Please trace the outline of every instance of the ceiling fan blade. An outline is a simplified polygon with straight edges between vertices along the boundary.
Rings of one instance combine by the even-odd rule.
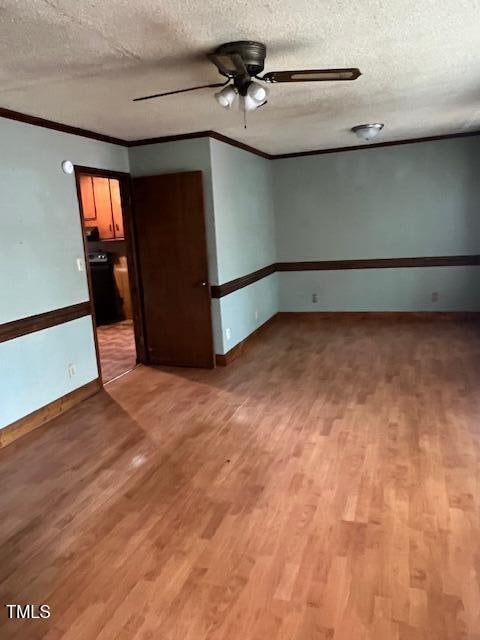
[[[213,88],[222,87],[226,85],[229,81],[228,79],[226,82],[219,83],[215,83],[193,87],[184,89],[155,94],[141,97],[133,99],[133,101],[141,101],[171,95],[202,89],[207,88]]]
[[[344,68],[342,69],[319,69],[290,71],[277,71],[267,73],[260,79],[267,82],[278,83],[316,81],[348,81],[355,80],[362,74],[358,68]]]
[[[218,53],[214,53],[206,55],[217,67],[221,74],[230,77],[238,75],[248,75],[248,71],[242,58],[239,54],[234,53],[230,54]]]

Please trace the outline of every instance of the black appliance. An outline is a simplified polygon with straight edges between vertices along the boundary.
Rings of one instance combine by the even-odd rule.
[[[90,269],[96,325],[115,323],[119,320],[119,313],[118,296],[115,284],[113,269],[113,255],[104,251],[93,251],[88,254]]]
[[[89,241],[98,241],[100,240],[99,231],[98,227],[94,226],[95,227],[86,227],[84,231],[85,231],[85,236],[88,242]]]

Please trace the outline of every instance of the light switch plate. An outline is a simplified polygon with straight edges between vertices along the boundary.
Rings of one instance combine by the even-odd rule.
[[[79,256],[76,260],[77,268],[79,272],[84,272],[85,270],[85,262],[84,258],[80,257]]]

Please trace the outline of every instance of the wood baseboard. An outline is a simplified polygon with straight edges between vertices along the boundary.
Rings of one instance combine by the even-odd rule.
[[[275,314],[261,325],[252,333],[226,353],[224,354],[215,354],[216,366],[226,366],[243,354],[248,347],[259,337],[259,334],[269,326],[278,314]]]
[[[340,311],[336,312],[332,311],[314,311],[312,312],[278,312],[278,316],[283,318],[315,320],[323,319],[326,320],[369,320],[376,319],[402,321],[433,320],[453,321],[466,320],[470,321],[475,320],[480,320],[480,312],[474,311],[437,311],[350,311]]]
[[[57,399],[0,430],[0,449],[45,424],[54,418],[67,411],[79,403],[97,393],[102,387],[101,380],[98,378]]]

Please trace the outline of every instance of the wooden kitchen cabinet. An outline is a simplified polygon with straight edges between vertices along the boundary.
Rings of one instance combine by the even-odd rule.
[[[82,207],[82,214],[86,227],[98,227],[99,235],[100,240],[124,239],[124,230],[120,189],[120,182],[116,179],[112,179],[96,176],[80,175],[80,187]]]
[[[115,238],[124,238],[124,231],[122,209],[120,191],[120,184],[118,180],[114,179],[109,179],[110,186],[110,190],[112,213]]]
[[[94,222],[96,219],[96,213],[92,177],[87,175],[80,175],[80,187],[82,203],[82,209],[83,217],[86,222]],[[92,227],[93,225],[87,225]]]
[[[96,212],[96,225],[99,230],[100,239],[105,240],[114,239],[115,235],[114,231],[109,182],[109,178],[93,177],[93,187]]]

